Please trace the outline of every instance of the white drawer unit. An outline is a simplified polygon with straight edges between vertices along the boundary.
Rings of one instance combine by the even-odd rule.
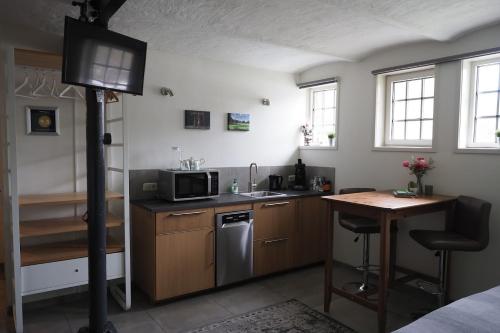
[[[88,284],[88,257],[82,258],[27,266],[23,266],[21,270],[22,292],[22,296],[55,290]],[[124,253],[120,252],[107,255],[107,280],[121,278],[125,276],[124,257]]]

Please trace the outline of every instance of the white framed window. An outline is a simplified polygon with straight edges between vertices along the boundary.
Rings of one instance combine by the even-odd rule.
[[[419,150],[432,151],[433,147],[435,117],[434,116],[435,94],[435,80],[434,65],[420,68],[400,71],[393,73],[381,74],[377,76],[375,126],[375,135],[374,150]]]
[[[385,143],[389,146],[432,146],[434,115],[434,70],[428,70],[415,72],[388,76],[386,82],[386,112]]]
[[[459,127],[459,134],[458,149],[500,149],[496,135],[496,131],[500,130],[500,55],[498,55],[488,56],[465,60],[462,63],[462,90],[461,105]]]
[[[312,146],[330,146],[329,134],[334,134],[331,147],[336,147],[337,137],[337,120],[338,98],[338,83],[328,85],[310,88],[310,108],[309,112],[310,118],[310,122],[312,126],[313,136]]]

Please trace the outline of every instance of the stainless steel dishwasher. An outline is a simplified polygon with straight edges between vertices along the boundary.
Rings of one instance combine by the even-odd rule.
[[[216,219],[216,285],[221,286],[251,278],[253,275],[253,221],[254,213],[251,209],[246,211],[240,211],[217,214]]]

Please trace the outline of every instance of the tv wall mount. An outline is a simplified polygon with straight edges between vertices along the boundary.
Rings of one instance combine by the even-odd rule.
[[[103,89],[86,88],[86,95],[87,113],[86,117],[87,175],[88,245],[89,284],[89,325],[79,329],[79,333],[118,333],[112,322],[107,320],[107,285],[106,262],[106,231],[105,220],[106,216],[105,189],[105,177],[104,144],[109,144],[111,140],[108,134],[104,133],[104,114],[105,102]],[[99,25],[107,29],[109,19],[120,7],[126,0],[84,0],[80,2],[74,0],[71,5],[80,7],[80,15],[79,20],[86,23]]]

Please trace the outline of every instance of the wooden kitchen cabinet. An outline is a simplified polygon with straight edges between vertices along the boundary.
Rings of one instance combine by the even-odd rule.
[[[152,300],[157,301],[215,287],[215,275],[214,220],[215,213],[213,208],[161,213],[152,213],[135,205],[132,210],[132,235],[133,275],[135,284],[148,294]]]
[[[282,201],[277,201],[257,203],[254,204],[254,240],[268,239],[281,238],[289,236],[292,233],[297,215],[297,200],[280,200]]]
[[[254,204],[254,276],[260,276],[288,269],[293,266],[294,231],[297,215],[297,200],[281,200]]]
[[[296,223],[294,241],[294,266],[302,266],[323,261],[325,257],[326,245],[326,223],[328,216],[327,206],[326,202],[319,197],[309,197],[298,200],[298,217]]]
[[[215,264],[214,241],[214,230],[206,228],[204,229],[174,233],[156,236],[156,300],[165,299],[206,289],[215,287]]]
[[[215,287],[215,217],[216,213],[254,209],[254,237],[253,248],[254,277],[262,276],[322,261],[325,257],[327,208],[319,196],[301,198],[286,198],[270,201],[219,207],[155,213],[138,206],[132,206],[132,233],[133,277],[135,284],[147,293],[152,300],[159,301]]]

